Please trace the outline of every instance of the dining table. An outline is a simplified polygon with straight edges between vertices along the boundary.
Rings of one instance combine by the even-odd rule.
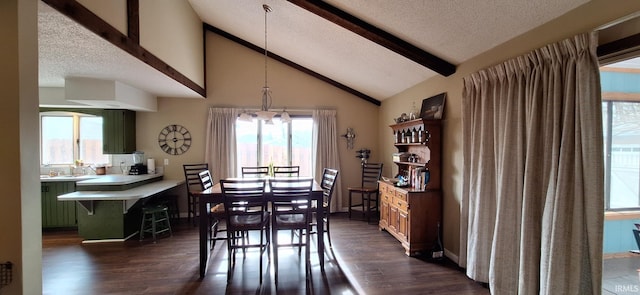
[[[214,205],[223,203],[223,196],[220,184],[219,182],[206,190],[193,192],[198,201],[199,215],[199,269],[200,279],[205,277],[209,261],[209,256],[212,249],[209,240],[210,231],[209,230],[209,208]],[[311,194],[312,200],[318,205],[313,208],[315,213],[316,221],[316,232],[318,233],[317,242],[317,250],[319,262],[322,271],[324,271],[324,225],[323,218],[325,209],[322,205],[323,199],[323,190],[319,183],[314,179]],[[268,201],[271,197],[270,188],[268,182],[271,178],[267,177],[266,180],[267,181],[265,189],[264,196]]]

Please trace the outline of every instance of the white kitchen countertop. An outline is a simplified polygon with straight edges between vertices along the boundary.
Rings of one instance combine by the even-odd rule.
[[[125,185],[163,176],[162,172],[157,174],[131,175],[114,174],[100,175],[79,175],[75,176],[67,175],[56,176],[40,175],[40,182],[76,182],[76,186],[105,185]]]
[[[61,195],[56,198],[60,201],[88,201],[111,200],[136,200],[154,195],[155,194],[168,190],[185,182],[184,180],[162,180],[150,183],[126,190],[120,191],[78,191]]]
[[[125,185],[137,182],[145,181],[150,179],[164,176],[161,172],[156,174],[130,175],[115,174],[99,175],[91,175],[95,177],[93,177],[83,180],[77,182],[75,186],[85,186],[108,185]]]
[[[87,210],[89,215],[93,215],[94,211],[94,202],[99,201],[123,201],[123,214],[125,214],[138,200],[152,196],[156,194],[164,192],[184,183],[186,180],[161,180],[150,183],[141,185],[130,189],[118,191],[78,191],[57,196],[57,201],[76,201]],[[115,179],[111,178],[114,182],[118,180],[117,176]],[[125,179],[120,181],[129,181]],[[157,176],[159,174],[151,174]],[[110,179],[110,178],[105,178],[105,180]],[[126,175],[119,175],[123,177]]]

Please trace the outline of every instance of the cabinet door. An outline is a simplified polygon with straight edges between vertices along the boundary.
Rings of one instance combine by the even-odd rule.
[[[103,153],[108,154],[120,154],[131,153],[136,150],[136,146],[135,141],[136,133],[135,112],[128,110],[103,110]]]
[[[75,182],[47,182],[41,184],[42,219],[42,228],[74,227],[77,226],[76,203],[75,201],[58,201],[56,196],[75,191]]]
[[[389,220],[388,231],[393,232],[397,232],[398,228],[399,221],[398,208],[392,204],[390,204],[389,209]]]
[[[388,228],[389,224],[389,203],[383,198],[381,202],[380,211],[380,218],[379,227],[382,228]]]
[[[398,237],[406,242],[410,241],[409,240],[409,213],[401,210],[398,210],[398,230],[397,228]]]

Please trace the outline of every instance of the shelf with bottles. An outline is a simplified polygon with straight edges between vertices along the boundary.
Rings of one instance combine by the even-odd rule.
[[[390,125],[393,131],[395,140],[394,145],[398,151],[393,156],[393,163],[398,165],[397,176],[401,175],[408,177],[412,170],[421,168],[430,171],[430,180],[426,187],[428,189],[441,189],[441,140],[442,120],[429,120],[417,119]]]

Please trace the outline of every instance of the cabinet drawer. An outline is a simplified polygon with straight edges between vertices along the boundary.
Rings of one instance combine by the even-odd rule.
[[[389,203],[392,202],[393,197],[392,196],[391,194],[387,193],[383,193],[381,196],[383,202]]]
[[[407,195],[407,193],[399,191],[396,191],[395,193],[395,197],[402,200],[402,201],[406,202],[408,200]]]
[[[393,200],[392,206],[396,207],[401,211],[408,212],[408,203],[400,198],[395,197]]]
[[[382,194],[391,193],[393,191],[393,187],[385,183],[381,182],[379,186],[380,193]]]

